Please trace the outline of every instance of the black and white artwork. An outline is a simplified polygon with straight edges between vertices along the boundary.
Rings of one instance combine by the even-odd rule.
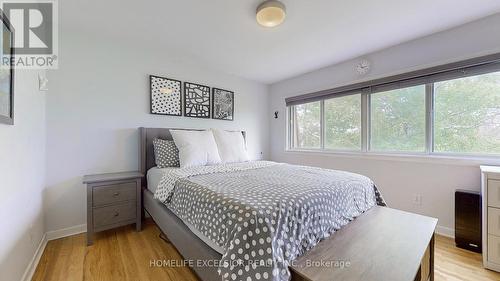
[[[234,117],[234,92],[217,88],[213,88],[212,91],[213,106],[212,107],[212,118],[215,119],[228,120],[232,121]]]
[[[210,118],[210,87],[202,85],[186,82],[184,82],[184,116],[190,117],[205,118]]]
[[[152,114],[182,116],[181,97],[181,81],[176,80],[167,78],[150,75],[151,106],[150,108]]]

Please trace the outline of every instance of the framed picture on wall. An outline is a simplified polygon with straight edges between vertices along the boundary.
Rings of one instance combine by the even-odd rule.
[[[234,119],[234,92],[222,89],[216,88],[212,88],[212,119],[228,120],[233,121]]]
[[[4,66],[0,67],[0,123],[12,125],[14,124],[14,65],[10,66]],[[10,23],[5,15],[2,12],[0,16],[2,23],[1,36],[2,42],[0,50],[1,51],[0,56],[1,59],[8,58],[14,56],[14,50],[13,46],[14,38],[13,30]]]
[[[210,87],[194,83],[184,82],[184,116],[190,117],[203,118],[210,118]]]
[[[181,81],[176,80],[152,75],[150,75],[150,90],[151,100],[150,109],[151,114],[167,115],[178,116],[182,116],[181,95]]]

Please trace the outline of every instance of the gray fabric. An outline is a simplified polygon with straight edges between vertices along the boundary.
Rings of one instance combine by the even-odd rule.
[[[144,190],[143,195],[145,209],[151,216],[159,228],[165,233],[168,238],[176,247],[176,248],[186,261],[192,261],[189,265],[196,273],[201,280],[206,281],[220,281],[221,279],[217,271],[217,267],[205,265],[207,261],[217,261],[221,259],[221,255],[203,242],[170,210],[162,203],[154,198],[153,193],[148,190]]]
[[[180,167],[179,155],[179,151],[174,141],[170,140],[154,139],[153,142],[155,157],[155,162],[157,167],[159,168],[176,167]]]
[[[175,169],[171,169],[165,172],[154,194],[155,198],[163,202],[170,201],[170,197],[172,196],[175,185],[181,179],[191,177],[196,175],[200,175],[216,173],[225,173],[265,167],[278,164],[278,163],[267,161],[249,161],[251,162],[228,163],[216,165],[198,166],[194,166]]]
[[[242,163],[239,168],[233,171],[216,172],[212,171],[205,173],[177,178],[166,203],[174,212],[194,226],[203,234],[225,249],[219,268],[223,280],[287,280],[291,277],[287,266],[294,260],[353,219],[377,204],[377,200],[383,201],[372,181],[367,177],[347,172],[284,164],[265,165],[259,168],[241,169]],[[156,193],[169,188],[160,184]],[[173,177],[167,173],[164,177]]]

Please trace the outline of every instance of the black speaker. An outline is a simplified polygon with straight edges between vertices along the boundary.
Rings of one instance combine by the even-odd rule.
[[[480,192],[464,190],[456,190],[455,195],[455,242],[456,246],[465,249],[480,253],[482,252],[482,231],[481,208],[481,197]]]

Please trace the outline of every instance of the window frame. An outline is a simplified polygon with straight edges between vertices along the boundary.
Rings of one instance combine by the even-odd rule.
[[[324,147],[324,101],[322,100],[318,102],[320,102],[320,144],[319,148],[307,148],[294,147],[295,143],[294,125],[295,127],[295,115],[294,106],[288,106],[287,109],[286,119],[287,121],[287,133],[286,131],[287,136],[286,147],[289,148],[293,147],[293,149],[297,150],[308,151],[310,150],[315,151],[322,151]],[[308,103],[303,103],[306,104]],[[300,105],[302,104],[297,104]]]
[[[471,159],[499,159],[500,153],[470,153],[448,152],[438,152],[434,151],[434,106],[435,100],[434,98],[435,82],[431,83],[425,83],[419,85],[425,85],[425,149],[423,152],[387,151],[380,151],[371,149],[371,99],[372,95],[382,91],[377,91],[373,92],[371,88],[357,91],[352,91],[347,95],[361,94],[361,146],[359,150],[329,149],[325,149],[324,143],[325,133],[325,127],[324,100],[336,97],[329,96],[320,100],[320,129],[321,135],[320,144],[320,148],[298,148],[294,147],[293,138],[293,129],[294,105],[287,106],[287,113],[286,120],[287,126],[285,151],[294,152],[318,152],[340,154],[369,155],[374,156],[400,156],[419,157]],[[500,71],[500,69],[485,73],[470,75],[471,76],[486,74]],[[457,78],[453,78],[441,81],[453,80]],[[340,97],[346,95],[337,95]]]
[[[461,158],[489,159],[495,159],[498,164],[496,165],[500,165],[500,153],[484,153],[462,152],[438,152],[434,150],[434,108],[435,104],[434,93],[435,95],[434,89],[435,91],[434,83],[432,83],[431,88],[432,93],[431,111],[432,124],[430,129],[431,141],[431,150],[428,154],[442,157]],[[485,75],[491,73],[499,72],[500,74],[500,69],[496,69],[488,72],[478,73],[474,74],[463,77],[454,78],[440,81],[441,82],[462,78],[470,77],[474,76]],[[427,135],[430,132],[426,132]]]

